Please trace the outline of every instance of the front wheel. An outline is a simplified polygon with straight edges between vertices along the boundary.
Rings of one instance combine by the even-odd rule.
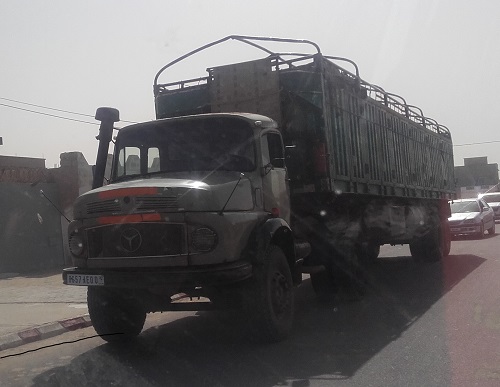
[[[292,326],[294,310],[294,306],[293,283],[289,265],[283,252],[278,246],[272,245],[266,251],[263,264],[255,268],[254,275],[250,285],[250,290],[246,299],[250,320],[252,325],[252,329],[259,339],[266,342],[277,342],[286,338],[290,333]]]
[[[485,230],[484,225],[484,223],[481,223],[480,226],[480,230],[477,236],[478,236],[479,239],[483,239],[484,237]]]
[[[495,235],[496,233],[496,226],[494,221],[493,224],[491,228],[489,229],[488,230],[488,234],[491,235]]]
[[[93,287],[88,287],[87,296],[88,309],[91,320],[95,330],[103,339],[109,342],[120,342],[127,341],[138,335],[142,330],[146,317],[146,312],[139,301],[131,297],[127,299],[123,296],[103,288]]]

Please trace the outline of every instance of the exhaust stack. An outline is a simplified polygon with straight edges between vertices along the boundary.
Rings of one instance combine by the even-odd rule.
[[[95,119],[101,122],[99,130],[99,135],[96,137],[99,141],[98,151],[96,161],[93,179],[92,189],[101,187],[103,184],[109,146],[110,141],[111,143],[114,123],[119,121],[119,112],[117,109],[108,107],[101,107],[96,110]]]

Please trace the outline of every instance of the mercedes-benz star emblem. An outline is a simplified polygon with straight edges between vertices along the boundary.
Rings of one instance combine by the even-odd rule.
[[[142,237],[139,231],[135,228],[129,227],[122,232],[121,237],[121,244],[124,249],[129,252],[133,252],[137,251],[140,247],[142,243]]]

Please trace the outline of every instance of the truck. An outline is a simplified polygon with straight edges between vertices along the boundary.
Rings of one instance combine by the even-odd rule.
[[[73,266],[62,271],[65,285],[87,286],[89,314],[96,332],[109,342],[129,340],[141,333],[147,313],[160,311],[230,309],[245,311],[246,330],[260,340],[274,342],[285,339],[291,332],[294,314],[294,290],[309,274],[313,289],[320,298],[338,293],[345,284],[363,284],[363,276],[376,264],[381,245],[409,244],[413,259],[420,262],[437,262],[450,252],[449,201],[454,196],[453,151],[450,131],[400,96],[362,79],[356,63],[346,58],[324,55],[317,44],[307,40],[231,35],[193,50],[165,65],[156,75],[153,84],[156,119],[120,128],[113,140],[114,123],[119,121],[118,109],[97,108],[96,119],[100,121],[99,142],[92,190],[79,196],[74,202],[74,220],[68,225],[68,240]],[[249,46],[264,54],[253,60],[210,67],[202,77],[161,84],[160,76],[173,66],[198,53],[229,41]],[[114,142],[113,160],[109,182],[104,179],[109,143]],[[313,53],[279,52],[269,47],[307,47]]]

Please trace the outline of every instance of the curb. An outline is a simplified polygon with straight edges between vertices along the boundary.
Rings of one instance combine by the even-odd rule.
[[[82,316],[45,324],[15,333],[11,333],[0,337],[0,351],[7,349],[14,348],[29,343],[53,337],[66,332],[88,327],[93,325],[88,314]]]
[[[7,349],[18,347],[25,344],[49,338],[71,331],[92,326],[92,323],[89,314],[84,315],[38,326],[20,331],[16,333],[11,333],[0,336],[0,351]],[[181,300],[187,297],[184,293],[179,293],[171,298],[173,302]]]

